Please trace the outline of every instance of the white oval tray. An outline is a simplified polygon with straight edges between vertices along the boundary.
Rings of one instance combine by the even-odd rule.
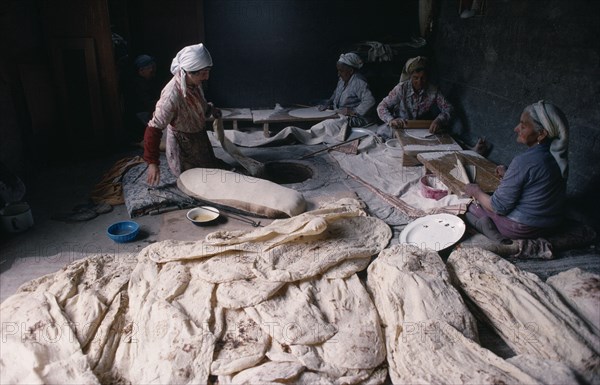
[[[419,218],[408,224],[400,234],[400,242],[436,251],[440,251],[454,245],[464,234],[466,227],[464,221],[456,215],[442,213],[427,216]]]

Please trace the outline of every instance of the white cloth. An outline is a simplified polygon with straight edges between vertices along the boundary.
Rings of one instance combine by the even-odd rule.
[[[549,138],[554,139],[551,144],[550,151],[560,168],[563,178],[566,179],[568,175],[568,123],[563,117],[556,106],[543,100],[533,104],[533,114],[532,118],[540,123],[548,133]]]
[[[200,70],[213,65],[211,55],[202,43],[199,44],[187,46],[180,50],[173,59],[170,70],[173,75],[180,73],[181,79],[185,79],[185,72],[191,72]],[[186,95],[186,82],[182,80],[181,85],[184,97]]]
[[[393,52],[391,47],[387,44],[383,44],[379,42],[375,41],[369,41],[362,43],[370,47],[368,53],[368,62],[376,62],[391,61],[393,57]]]
[[[351,67],[359,69],[363,66],[363,62],[359,55],[355,53],[344,53],[346,54],[341,54],[338,60],[339,63],[342,63]]]

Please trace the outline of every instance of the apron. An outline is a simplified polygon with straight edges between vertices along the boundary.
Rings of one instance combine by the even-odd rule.
[[[205,130],[193,133],[186,133],[173,130],[169,127],[167,130],[167,136],[166,155],[169,166],[174,176],[178,177],[183,172],[189,169],[196,168],[212,168],[227,169],[232,168],[227,163],[215,157],[211,143]]]

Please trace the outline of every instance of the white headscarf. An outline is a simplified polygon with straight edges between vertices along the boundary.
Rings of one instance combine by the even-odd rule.
[[[184,96],[186,95],[185,71],[191,72],[200,70],[213,65],[211,55],[202,43],[195,45],[187,46],[180,50],[172,61],[171,68],[171,73],[175,76],[178,72],[182,80],[181,85]]]
[[[544,129],[548,132],[548,137],[553,140],[550,146],[550,151],[553,156],[560,167],[563,178],[566,179],[568,175],[568,132],[569,128],[568,123],[562,112],[554,104],[542,100],[529,106],[526,109],[530,114],[533,120],[540,123]]]
[[[401,74],[400,78],[400,82],[406,81],[410,79],[410,75],[417,69],[426,67],[428,62],[427,58],[422,56],[418,56],[413,58],[408,59],[403,68]]]
[[[349,66],[358,69],[362,67],[363,66],[363,62],[359,55],[355,53],[344,53],[346,54],[341,54],[338,60],[338,62]]]

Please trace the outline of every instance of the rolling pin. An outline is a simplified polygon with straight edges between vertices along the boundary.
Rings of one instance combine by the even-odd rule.
[[[407,123],[405,127],[406,128],[412,129],[417,128],[429,128],[432,122],[432,120],[407,120]]]

